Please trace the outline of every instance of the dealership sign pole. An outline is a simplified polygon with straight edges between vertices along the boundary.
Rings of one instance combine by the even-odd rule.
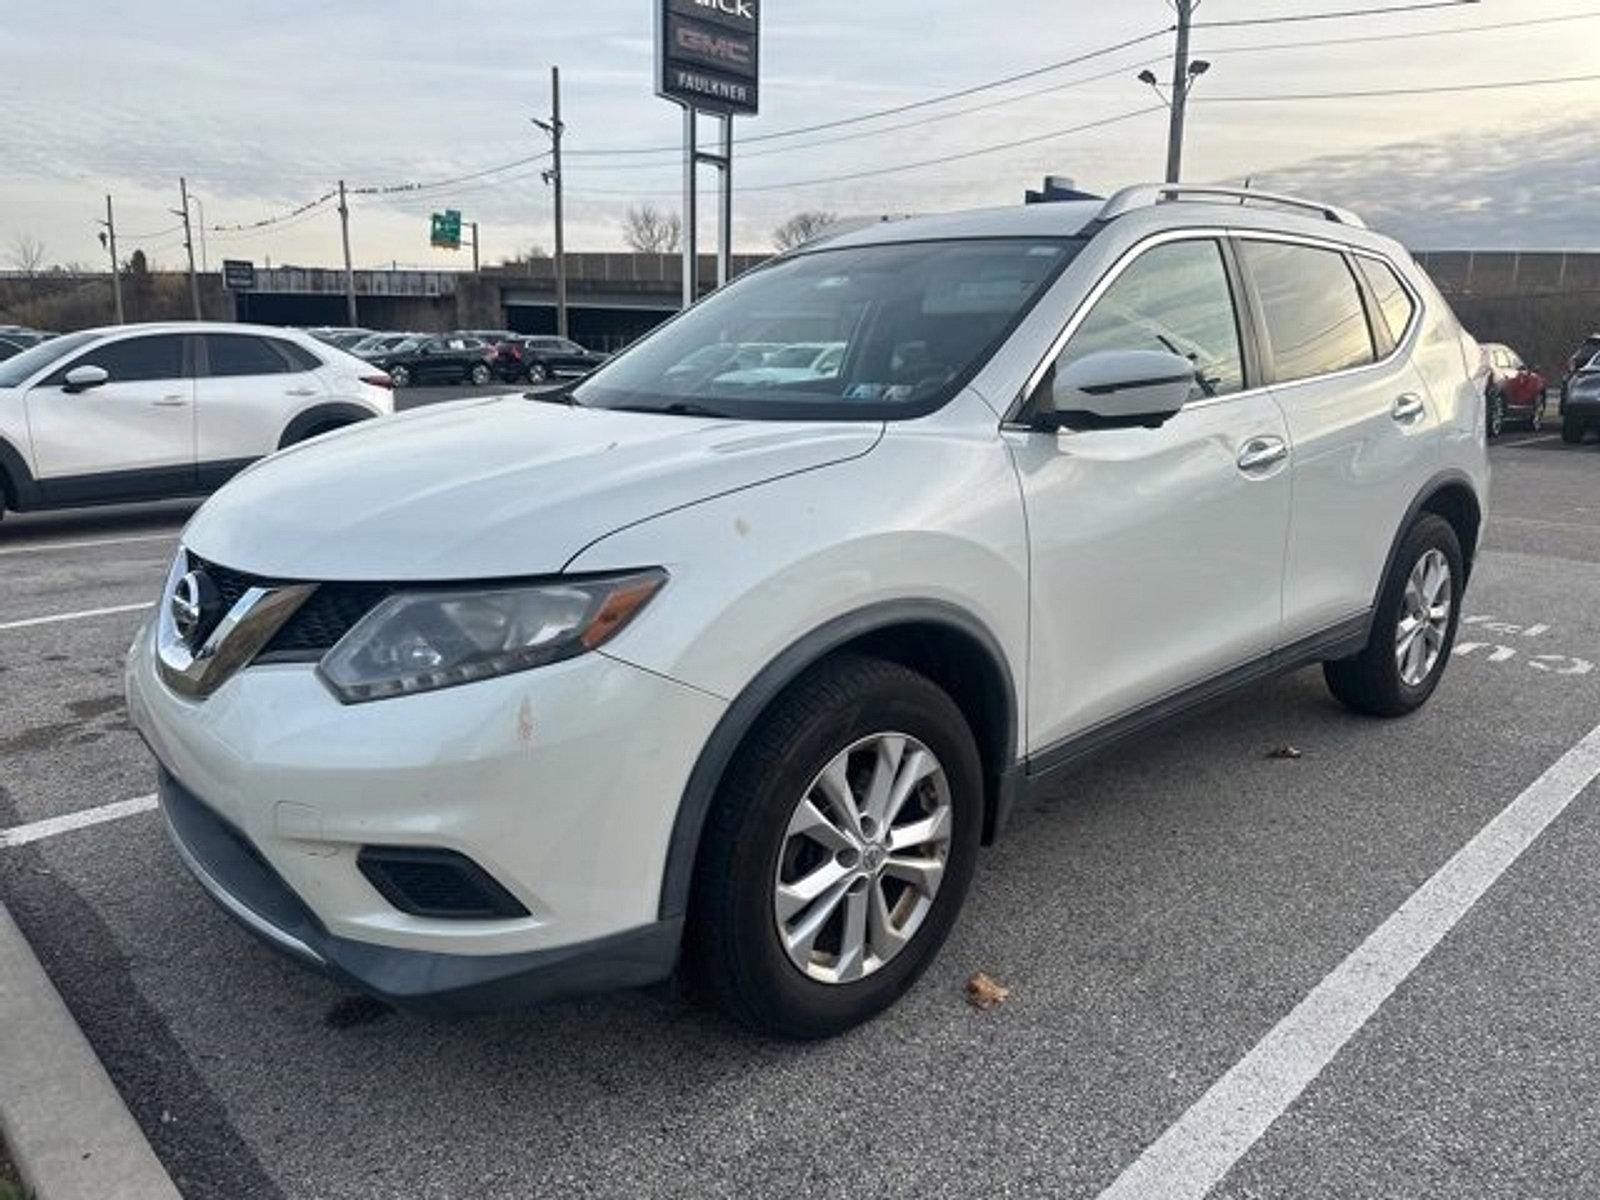
[[[692,305],[698,293],[698,220],[697,169],[702,163],[718,167],[720,182],[718,213],[718,286],[725,284],[731,275],[733,118],[737,115],[755,115],[759,107],[759,6],[763,0],[656,0],[657,93],[684,108],[683,306]],[[698,116],[703,111],[721,118],[720,152],[709,152],[698,149]]]

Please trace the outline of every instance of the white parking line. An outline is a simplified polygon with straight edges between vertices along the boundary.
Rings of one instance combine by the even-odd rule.
[[[53,623],[85,619],[107,615],[137,611],[153,607],[149,601],[133,604],[107,607],[60,614],[55,614],[0,623],[0,631],[12,630],[37,626]]]
[[[1101,1194],[1099,1200],[1198,1200],[1209,1192],[1257,1142],[1494,883],[1600,773],[1600,730],[1599,726],[1564,755],[1479,832],[1228,1071]]]
[[[0,850],[22,845],[80,829],[148,812],[157,807],[157,798],[153,793],[135,798],[7,829],[0,829]]]
[[[154,541],[175,541],[179,535],[177,530],[167,533],[59,542],[43,542],[0,547],[0,556],[53,551],[61,551]]]

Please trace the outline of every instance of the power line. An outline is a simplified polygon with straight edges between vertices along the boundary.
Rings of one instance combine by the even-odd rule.
[[[740,159],[745,160],[867,138],[897,132],[1000,107],[1025,100],[1124,75],[1128,71],[1166,61],[1164,56],[1127,64],[1088,76],[1022,92],[958,109],[872,129],[746,152]],[[627,170],[657,170],[679,167],[677,162],[586,164],[584,169],[612,171]]]
[[[1409,31],[1396,33],[1363,35],[1348,37],[1208,48],[1202,52],[1210,56],[1303,48],[1321,48],[1335,46],[1408,40],[1548,25],[1600,17],[1600,10],[1581,13],[1498,22],[1444,29]]]
[[[251,222],[229,225],[214,224],[209,228],[214,232],[224,233],[241,232],[263,228],[286,222],[311,211],[332,200],[337,194],[337,189],[331,189],[315,199],[304,203],[286,213]]]
[[[1382,97],[1486,91],[1557,85],[1600,81],[1600,73],[1540,79],[1438,86],[1307,93],[1289,93],[1273,95],[1211,96],[1196,98],[1195,103],[1238,103],[1294,101]]]
[[[924,99],[831,121],[770,132],[736,139],[734,145],[746,145],[832,129],[878,119],[973,95],[1076,65],[1145,43],[1171,33],[1174,27],[1168,26],[1151,32],[1040,67]],[[649,147],[615,148],[596,148],[588,150],[567,150],[568,155],[589,157],[665,153],[683,153],[680,145]]]
[[[550,157],[552,151],[546,150],[535,154],[458,176],[429,182],[410,182],[392,185],[357,187],[347,189],[349,194],[368,195],[387,195],[425,191],[479,179],[503,171],[531,164]]]
[[[1429,0],[1425,2],[1383,7],[1374,7],[1301,14],[1282,14],[1264,17],[1194,22],[1192,28],[1223,28],[1288,23],[1295,23],[1396,14],[1456,7],[1477,3],[1479,0]]]
[[[735,186],[735,194],[784,190],[798,187],[843,182],[925,168],[997,153],[1111,125],[1159,111],[1164,111],[1164,105],[1151,105],[1097,120],[1028,137],[935,158],[830,176],[791,180],[771,184]],[[593,189],[586,189],[583,194],[594,196],[613,196],[636,197],[668,194],[663,192]]]

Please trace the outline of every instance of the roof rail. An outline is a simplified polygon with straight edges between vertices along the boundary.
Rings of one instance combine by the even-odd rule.
[[[1280,208],[1298,209],[1316,213],[1325,220],[1358,228],[1366,228],[1365,222],[1357,215],[1340,207],[1306,199],[1252,189],[1209,185],[1157,184],[1131,186],[1119,190],[1106,201],[1096,218],[1101,222],[1108,222],[1135,210],[1191,197],[1236,200],[1241,206],[1253,202]]]

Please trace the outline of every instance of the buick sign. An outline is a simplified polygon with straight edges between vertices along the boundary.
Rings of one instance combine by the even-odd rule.
[[[657,94],[682,104],[717,113],[752,115],[758,111],[759,52],[759,6],[762,0],[657,0]]]

